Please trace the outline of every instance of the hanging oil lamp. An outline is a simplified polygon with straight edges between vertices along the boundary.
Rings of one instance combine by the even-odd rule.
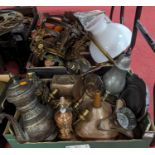
[[[63,97],[61,97],[60,100],[59,104],[60,108],[59,109],[55,114],[55,120],[57,125],[59,129],[59,138],[63,140],[69,140],[74,139],[74,137],[72,127],[72,118],[73,120],[72,112],[69,110],[68,105],[69,105],[67,100]]]

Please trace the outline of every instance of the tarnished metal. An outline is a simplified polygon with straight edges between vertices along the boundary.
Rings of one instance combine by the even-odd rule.
[[[23,20],[24,18],[22,14],[16,11],[10,10],[0,10],[0,36],[10,31],[14,28],[18,26]]]
[[[126,107],[123,107],[119,109],[119,111],[118,109],[116,113],[117,119],[118,122],[121,127],[128,130],[132,130],[136,127],[137,123],[136,118],[134,114],[130,109]]]
[[[124,129],[128,130],[132,130],[137,126],[137,122],[135,114],[134,114],[130,108],[126,107],[126,104],[124,100],[122,99],[118,99],[116,102],[116,109],[115,107],[116,118],[114,118],[118,121],[117,122],[119,125],[120,126]]]
[[[54,75],[52,79],[51,85],[50,86],[52,91],[56,89],[58,90],[58,91],[59,96],[73,96],[73,88],[77,81],[78,81],[79,77],[77,74],[77,76],[75,75],[76,76],[72,75]]]
[[[13,81],[9,88],[7,92],[7,100],[15,105],[17,110],[20,112],[21,116],[22,124],[17,123],[17,121],[10,115],[4,113],[0,114],[0,118],[1,120],[6,117],[10,121],[12,125],[17,139],[20,143],[27,142],[33,142],[46,141],[55,139],[56,135],[56,130],[53,120],[53,113],[49,107],[44,105],[40,103],[39,102],[35,94],[35,88],[36,88],[32,81],[26,79],[24,80],[19,81],[17,80],[13,80]]]
[[[76,59],[72,61],[68,61],[66,66],[69,71],[75,74],[84,73],[90,70],[91,66],[90,62],[86,59],[84,58],[78,58],[80,59]]]
[[[51,47],[55,46],[55,43],[57,41],[53,39],[55,39],[46,28],[39,28],[39,29],[34,31],[32,35],[32,39],[31,48],[32,52],[40,59],[43,60],[43,59],[46,54],[46,53],[50,53],[52,54],[63,58],[65,53],[63,52],[61,52]],[[50,30],[50,31],[54,32],[51,30]]]
[[[82,27],[74,15],[70,12],[69,13],[65,12],[64,15],[58,17],[50,16],[45,17],[41,24],[32,34],[32,38],[31,49],[34,54],[39,58],[37,59],[45,61],[48,54],[53,55],[53,57],[56,57],[56,59],[62,59],[64,62],[79,58],[81,58],[81,53],[85,52],[89,52],[88,51],[89,40],[85,32]],[[48,68],[50,66],[44,65]],[[56,66],[60,65],[59,62]]]

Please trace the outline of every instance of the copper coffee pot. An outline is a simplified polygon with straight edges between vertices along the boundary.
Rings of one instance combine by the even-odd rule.
[[[104,124],[106,127],[106,129],[111,129],[113,126],[113,122],[109,119],[106,118],[110,117],[112,115],[112,111],[111,106],[110,104],[104,101],[103,103],[101,99],[101,94],[100,92],[96,92],[95,95],[94,100],[92,104],[92,108],[88,114],[89,115],[85,116],[85,119],[78,121],[78,122],[75,126],[75,131],[78,136],[83,139],[93,139],[97,140],[102,139],[112,139],[117,137],[118,133],[117,131],[99,130],[98,127],[100,120],[105,119],[107,119],[106,120]]]

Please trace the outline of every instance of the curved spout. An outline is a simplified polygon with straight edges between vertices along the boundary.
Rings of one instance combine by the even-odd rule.
[[[12,116],[5,113],[1,113],[3,114],[0,114],[0,121],[1,121],[5,118],[6,118],[10,121],[12,126],[13,126],[13,128],[16,138],[19,143],[23,143],[27,141],[28,139],[28,137],[27,137],[22,129],[18,123]]]

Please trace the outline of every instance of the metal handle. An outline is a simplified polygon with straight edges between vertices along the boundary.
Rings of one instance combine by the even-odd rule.
[[[111,7],[110,16],[111,21],[113,17],[113,14],[115,7],[113,6]]]
[[[155,41],[154,40],[150,35],[146,29],[141,23],[139,20],[137,20],[136,25],[137,28],[141,33],[144,38],[147,42],[154,52],[155,52]]]
[[[130,55],[132,50],[134,47],[136,42],[137,36],[137,32],[138,30],[136,24],[138,19],[139,20],[140,19],[142,10],[142,6],[138,6],[136,9],[135,17],[134,22],[133,30],[131,42],[130,46],[129,46],[127,54],[129,54]]]
[[[145,27],[141,24],[140,19],[142,11],[142,6],[138,6],[136,9],[136,12],[134,21],[133,32],[132,39],[128,52],[129,53],[131,54],[131,51],[134,47],[136,42],[137,36],[138,29],[140,31],[142,35],[149,45],[154,52],[155,52],[155,42],[154,40],[147,31]]]

